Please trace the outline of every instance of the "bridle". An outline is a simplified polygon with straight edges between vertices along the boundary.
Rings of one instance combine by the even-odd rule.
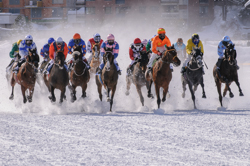
[[[163,63],[171,64],[169,63],[171,62],[167,61],[162,60],[162,57],[161,60]],[[167,50],[164,52],[176,51],[175,49],[169,49],[171,50]],[[177,55],[175,55],[172,59],[173,62],[175,58],[177,58]],[[175,63],[173,63],[173,64],[174,64]]]

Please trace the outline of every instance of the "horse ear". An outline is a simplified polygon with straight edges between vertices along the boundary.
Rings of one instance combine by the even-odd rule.
[[[172,44],[172,48],[175,48],[174,45],[175,44]]]

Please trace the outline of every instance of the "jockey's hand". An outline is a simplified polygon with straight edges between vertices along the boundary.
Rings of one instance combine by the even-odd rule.
[[[203,56],[203,53],[201,51],[200,55]]]
[[[138,61],[139,59],[140,58],[136,57],[135,56],[134,61]]]
[[[160,52],[157,53],[158,56],[162,56],[162,53]]]

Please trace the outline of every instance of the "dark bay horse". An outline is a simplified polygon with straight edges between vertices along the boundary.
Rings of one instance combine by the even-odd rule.
[[[65,57],[63,53],[64,52],[58,51],[56,53],[55,61],[48,78],[47,77],[45,73],[44,75],[44,79],[45,83],[48,88],[49,92],[51,92],[51,96],[49,97],[51,101],[51,102],[55,102],[56,100],[54,93],[55,88],[56,89],[59,89],[61,92],[60,99],[60,103],[62,103],[65,96],[66,87],[69,83],[69,77],[66,68],[64,67]]]
[[[36,49],[32,49],[31,51],[29,48],[29,54],[26,58],[26,62],[22,64],[22,65],[19,69],[18,73],[16,74],[12,72],[11,74],[11,78],[10,83],[12,87],[11,97],[10,95],[9,99],[12,100],[14,99],[14,87],[16,83],[20,84],[23,97],[23,103],[26,103],[28,98],[29,103],[30,102],[32,102],[33,92],[34,94],[34,88],[36,80],[36,74],[35,70],[37,70],[39,61],[39,56]],[[26,97],[25,93],[28,88],[29,92],[29,96]]]
[[[132,75],[129,76],[129,75],[126,76],[127,88],[126,95],[129,95],[129,92],[131,84],[133,82],[136,87],[137,91],[140,97],[140,100],[142,104],[143,107],[144,105],[144,99],[141,90],[142,87],[146,85],[147,89],[149,88],[149,81],[147,81],[145,77],[145,73],[149,59],[148,55],[149,54],[144,51],[139,53],[141,54],[140,55],[137,60],[133,70]]]
[[[114,62],[113,48],[107,48],[106,50],[105,48],[105,53],[103,57],[104,63],[105,65],[102,71],[101,75],[96,75],[96,82],[98,90],[100,100],[102,101],[102,84],[104,87],[107,91],[107,101],[110,102],[110,112],[112,112],[112,108],[113,100],[116,89],[118,78],[118,73],[115,65]],[[109,96],[110,90],[111,92],[111,99]]]
[[[72,54],[74,61],[73,59],[74,66],[72,70],[70,71],[69,76],[71,85],[69,84],[68,86],[71,92],[71,101],[73,102],[77,99],[76,96],[76,87],[79,86],[82,88],[82,97],[85,98],[86,96],[87,83],[89,82],[90,76],[89,72],[86,65],[83,61],[82,59],[83,55],[82,53],[78,51],[74,51]]]
[[[159,59],[154,65],[152,69],[152,78],[148,72],[146,74],[146,78],[149,82],[150,80],[150,86],[148,90],[148,97],[150,97],[152,96],[151,91],[151,86],[153,81],[155,85],[155,92],[156,90],[158,108],[160,108],[161,99],[160,98],[160,89],[162,86],[163,90],[163,96],[162,101],[163,103],[166,99],[166,95],[168,91],[170,80],[171,82],[172,77],[172,73],[170,69],[170,63],[172,63],[176,66],[179,66],[181,62],[177,56],[177,53],[174,47],[174,45],[171,46],[166,48],[168,49],[163,53],[162,58]]]
[[[226,94],[228,90],[229,91],[229,95],[232,99],[234,97],[233,92],[232,94],[230,86],[233,81],[234,81],[238,87],[239,91],[239,96],[244,96],[240,87],[240,82],[239,84],[238,77],[237,68],[235,64],[236,55],[236,51],[234,48],[234,44],[229,44],[226,49],[225,52],[225,57],[224,57],[220,67],[220,71],[217,70],[217,66],[215,65],[213,70],[213,74],[217,88],[217,89],[219,96],[219,100],[222,108],[223,105],[222,104],[221,85],[223,83],[227,84],[226,85],[223,94],[223,96],[224,98]]]
[[[205,92],[204,89],[204,84],[202,67],[203,65],[201,51],[201,47],[197,47],[193,48],[193,55],[190,61],[188,62],[186,71],[181,77],[182,84],[183,90],[182,96],[183,98],[185,97],[186,85],[188,84],[189,89],[192,96],[193,103],[194,105],[194,109],[196,109],[195,100],[195,96],[194,94],[197,89],[198,85],[200,84],[202,88],[202,98],[206,98]]]
[[[93,45],[92,50],[92,59],[90,63],[90,68],[91,66],[90,72],[92,73],[96,73],[96,70],[99,66],[101,62],[100,61],[100,43],[97,43]]]

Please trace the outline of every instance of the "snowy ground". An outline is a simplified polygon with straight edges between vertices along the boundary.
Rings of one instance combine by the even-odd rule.
[[[173,77],[169,90],[171,95],[166,102],[161,104],[161,109],[157,109],[156,99],[147,99],[146,94],[146,88],[142,88],[146,106],[142,107],[134,85],[131,86],[130,96],[125,95],[125,70],[130,61],[128,54],[128,48],[133,39],[137,37],[148,39],[155,34],[158,27],[166,27],[162,25],[158,25],[151,29],[142,31],[126,28],[122,32],[120,28],[104,27],[97,29],[89,29],[69,31],[38,31],[32,34],[39,50],[45,44],[47,39],[52,36],[56,38],[62,36],[67,43],[75,32],[79,32],[86,42],[97,31],[104,37],[111,32],[114,33],[117,41],[120,45],[120,52],[118,61],[123,71],[119,79],[117,91],[114,98],[113,113],[108,113],[109,105],[106,101],[100,102],[98,96],[96,85],[93,76],[88,84],[87,99],[80,99],[80,88],[76,89],[78,100],[74,103],[70,102],[69,89],[66,93],[68,100],[61,105],[58,104],[59,96],[59,91],[56,91],[57,103],[52,105],[48,98],[49,93],[46,88],[36,85],[32,103],[23,104],[20,86],[16,84],[15,91],[15,97],[13,101],[8,100],[11,90],[5,78],[5,68],[9,62],[8,54],[14,41],[25,36],[22,34],[1,42],[0,47],[1,53],[0,70],[1,90],[0,105],[0,165],[112,165],[233,165],[250,165],[250,133],[250,101],[249,76],[250,72],[249,47],[236,46],[239,66],[239,80],[245,97],[239,97],[238,87],[233,83],[231,87],[235,97],[231,99],[228,95],[223,99],[224,108],[220,108],[217,92],[212,74],[212,69],[217,60],[217,46],[208,42],[204,45],[204,58],[209,68],[204,76],[207,99],[202,99],[200,86],[196,94],[197,110],[194,110],[189,90],[185,99],[181,98],[182,91],[180,77],[180,67],[174,68]],[[167,30],[167,34],[173,43],[179,36]],[[199,32],[201,40],[208,39],[211,33]],[[221,38],[225,34],[218,34]],[[214,33],[218,32],[214,28]],[[188,39],[184,37],[184,42]]]

